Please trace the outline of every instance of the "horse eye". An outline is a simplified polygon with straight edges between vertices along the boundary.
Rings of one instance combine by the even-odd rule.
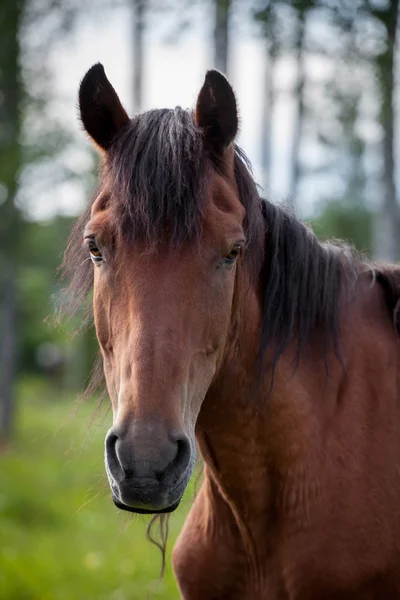
[[[97,263],[102,261],[102,256],[101,252],[93,239],[89,239],[88,243],[88,247],[92,260]]]
[[[233,264],[236,260],[240,254],[241,246],[237,245],[235,246],[234,246],[230,252],[225,258],[223,262],[228,265]]]

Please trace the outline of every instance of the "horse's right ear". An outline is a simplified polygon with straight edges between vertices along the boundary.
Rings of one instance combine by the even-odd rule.
[[[215,70],[211,70],[207,72],[203,86],[198,96],[195,114],[195,121],[198,127],[202,129],[205,142],[214,155],[221,155],[230,145],[234,140],[237,134],[238,128],[238,116],[236,100],[234,92],[231,86],[223,74]]]
[[[102,64],[98,63],[91,67],[84,77],[80,85],[79,92],[79,107],[81,120],[85,129],[97,146],[106,151],[110,148],[113,140],[119,131],[129,122],[129,118],[121,103],[117,94],[105,74],[104,68]]]

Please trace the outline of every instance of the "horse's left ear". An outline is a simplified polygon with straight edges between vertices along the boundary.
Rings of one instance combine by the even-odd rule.
[[[237,134],[238,128],[238,119],[237,106],[234,92],[231,86],[225,77],[219,72],[215,70],[211,70],[207,72],[203,86],[198,96],[195,115],[195,120],[198,127],[203,130],[204,138],[207,145],[214,154],[221,155],[224,151],[234,140]]]
[[[106,76],[103,65],[98,63],[91,67],[84,77],[80,85],[79,92],[79,106],[81,119],[85,129],[97,146],[106,151],[110,148],[113,140],[122,127],[127,124],[130,120],[120,101],[116,92]]]

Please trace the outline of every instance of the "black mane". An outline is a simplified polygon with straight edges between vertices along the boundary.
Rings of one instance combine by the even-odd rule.
[[[331,339],[336,349],[339,335],[339,311],[341,294],[346,282],[355,277],[356,265],[361,264],[346,245],[321,244],[312,231],[280,207],[260,198],[247,160],[243,152],[235,147],[235,174],[241,201],[246,209],[245,231],[248,241],[244,268],[250,268],[262,277],[264,290],[264,310],[261,340],[261,355],[269,347],[273,348],[274,366],[291,339],[295,337],[300,351],[316,329]],[[205,194],[210,168],[219,168],[206,153],[201,132],[195,124],[193,113],[179,108],[154,110],[142,114],[131,120],[111,146],[103,177],[115,210],[115,223],[122,235],[146,240],[150,244],[157,243],[167,232],[173,242],[179,245],[199,236],[202,224]],[[72,232],[63,263],[66,274],[72,277],[69,297],[72,305],[79,304],[92,286],[92,267],[82,249],[82,233],[90,213],[90,206]],[[265,240],[265,256],[260,256],[259,249],[264,247]]]
[[[340,311],[345,296],[349,299],[362,263],[354,249],[342,242],[323,243],[319,241],[313,231],[301,222],[293,215],[268,201],[264,201],[264,213],[266,224],[266,255],[264,264],[263,283],[264,292],[263,321],[261,340],[261,355],[270,346],[273,350],[272,366],[274,367],[291,340],[295,339],[297,344],[297,361],[303,348],[317,332],[323,345],[322,351],[326,352],[329,342],[339,357]]]

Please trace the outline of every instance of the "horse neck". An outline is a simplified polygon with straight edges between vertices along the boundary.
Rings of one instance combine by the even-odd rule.
[[[280,358],[274,373],[273,386],[271,392],[271,370],[267,370],[260,382],[259,365],[260,334],[262,319],[262,295],[256,286],[250,288],[242,303],[239,312],[238,329],[226,349],[223,365],[205,399],[197,422],[197,437],[200,450],[206,465],[206,478],[212,479],[213,485],[209,489],[217,489],[232,509],[236,519],[255,531],[260,530],[267,525],[273,528],[277,504],[287,503],[298,494],[303,480],[303,468],[310,453],[319,455],[318,449],[321,445],[319,415],[313,402],[322,395],[331,396],[340,366],[337,361],[327,380],[326,366],[320,352],[301,358],[296,370],[297,339],[293,339]],[[270,356],[265,356],[266,365],[274,357]]]
[[[243,285],[248,291],[240,302],[237,313],[238,317],[232,325],[232,331],[226,346],[224,357],[218,373],[203,403],[197,423],[196,432],[200,450],[207,467],[206,471],[223,495],[231,498],[234,503],[240,505],[237,510],[247,512],[246,498],[255,497],[255,494],[245,492],[256,481],[263,482],[266,465],[265,440],[265,424],[266,410],[262,400],[265,390],[258,384],[260,331],[261,323],[261,299],[256,287]],[[257,497],[261,508],[267,501],[268,489],[258,489]]]

